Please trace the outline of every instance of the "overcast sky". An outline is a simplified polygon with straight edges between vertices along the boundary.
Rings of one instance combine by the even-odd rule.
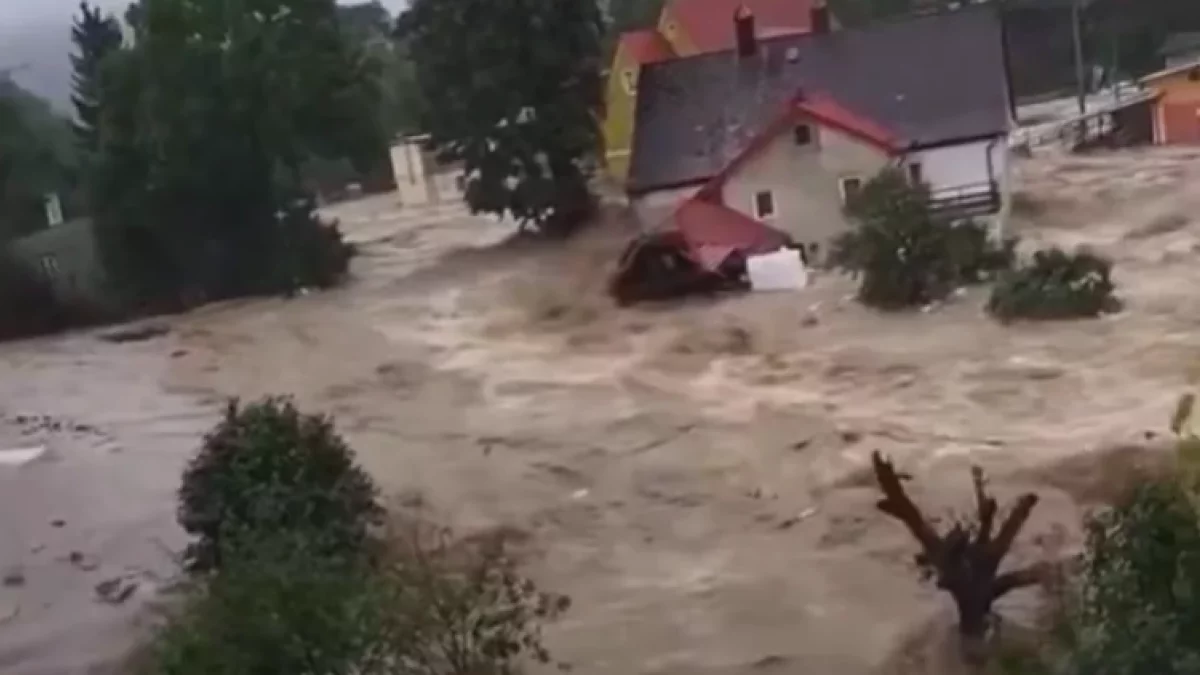
[[[12,29],[32,23],[37,24],[55,23],[69,20],[79,5],[79,0],[0,0],[0,28]],[[113,10],[121,10],[129,4],[128,0],[92,0],[93,4]],[[394,12],[405,4],[405,0],[381,0],[381,3]]]
[[[79,0],[0,0],[0,70],[15,67],[12,77],[22,86],[52,102],[59,110],[70,111],[71,72],[68,56],[71,46],[69,38],[72,17],[79,7]],[[111,10],[120,15],[130,0],[91,0],[92,4]],[[380,0],[382,4],[394,13],[407,4],[407,0]],[[350,4],[357,0],[338,0],[343,4]]]

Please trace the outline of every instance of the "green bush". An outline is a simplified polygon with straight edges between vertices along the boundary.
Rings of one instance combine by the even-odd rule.
[[[1200,672],[1200,584],[1200,528],[1192,505],[1183,489],[1175,482],[1145,484],[1113,508],[1087,522],[1087,539],[1081,574],[1071,585],[1060,625],[1054,630],[1055,646],[1047,671],[1063,675],[1138,675],[1154,673],[1193,675]]]
[[[542,626],[569,608],[569,597],[539,590],[535,583],[518,572],[514,560],[506,554],[504,539],[453,541],[448,530],[434,530],[431,537],[418,534],[405,540],[408,545],[384,572],[389,584],[389,606],[401,608],[408,630],[392,631],[392,635],[414,636],[398,648],[411,672],[420,675],[508,675],[518,672],[520,663],[528,658],[544,665],[552,660],[542,641]]]
[[[953,269],[953,276],[961,286],[986,282],[999,273],[1012,269],[1016,261],[1016,248],[1019,241],[1015,238],[1008,238],[998,243],[994,241],[986,225],[978,222],[970,221],[951,226],[947,235],[947,246]]]
[[[881,309],[901,309],[921,306],[944,298],[957,287],[980,282],[994,272],[1005,269],[1012,263],[1016,241],[994,242],[983,225],[969,222],[956,225],[933,215],[930,210],[928,187],[912,184],[901,170],[887,169],[869,181],[846,209],[857,226],[834,241],[829,261],[832,266],[861,275],[858,297],[863,303]]]
[[[309,548],[330,553],[360,552],[369,544],[371,527],[380,521],[383,512],[376,500],[377,491],[369,476],[354,463],[353,452],[336,433],[328,417],[301,414],[287,398],[267,398],[248,405],[230,402],[219,425],[204,438],[202,448],[185,469],[179,496],[178,520],[183,529],[197,538],[185,554],[189,567],[199,572],[220,566],[232,535],[248,531],[248,540],[261,533],[300,532]]]
[[[252,544],[225,547],[220,573],[189,582],[179,603],[168,610],[163,625],[140,656],[136,672],[143,675],[318,675],[396,671],[363,669],[371,659],[380,657],[388,626],[377,581],[359,557],[330,556],[323,549],[307,549],[297,532],[279,537],[261,533]]]
[[[988,305],[988,311],[1001,320],[1029,319],[1042,320],[1095,317],[1119,309],[1120,304],[1114,295],[1114,285],[1111,279],[1111,262],[1104,258],[1088,252],[1068,254],[1057,247],[1036,252],[1031,261],[1001,276],[993,290]]]
[[[142,655],[139,672],[149,675],[315,675],[368,673],[379,675],[505,675],[517,672],[525,659],[546,663],[551,659],[541,641],[542,625],[567,608],[565,597],[539,591],[533,582],[517,574],[510,559],[498,548],[419,548],[385,559],[331,555],[322,546],[308,547],[300,530],[280,535],[263,534],[227,550],[218,574],[194,580]]]
[[[279,217],[278,271],[273,285],[280,291],[291,292],[305,287],[330,288],[340,283],[348,272],[349,263],[356,251],[354,246],[345,242],[337,223],[324,222],[315,212],[315,205],[311,199],[306,198],[289,206]]]

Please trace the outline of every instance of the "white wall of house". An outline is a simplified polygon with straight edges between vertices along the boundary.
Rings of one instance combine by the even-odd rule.
[[[417,206],[429,203],[431,198],[429,187],[427,183],[427,172],[420,146],[417,142],[403,140],[394,144],[390,149],[390,158],[394,176],[401,203],[406,206],[410,205]]]
[[[639,223],[644,230],[651,230],[663,224],[684,201],[694,196],[699,190],[701,185],[687,187],[658,190],[640,195],[631,199],[631,205]]]
[[[439,166],[433,157],[422,148],[421,137],[398,140],[390,149],[391,164],[401,203],[406,206],[418,206],[459,202],[464,198],[464,171],[459,166]]]
[[[838,131],[813,125],[809,127],[810,142],[799,144],[794,128],[783,132],[738,169],[725,185],[722,197],[726,205],[788,233],[798,242],[806,245],[819,244],[823,250],[828,242],[849,227],[843,211],[845,181],[866,182],[893,161],[888,154],[878,148]],[[759,211],[766,193],[775,213],[766,215]]]
[[[1008,143],[1001,137],[996,141],[976,141],[917,151],[908,155],[906,163],[918,162],[921,166],[921,176],[933,192],[976,186],[982,187],[993,180],[999,184],[1003,183],[1008,161]],[[991,174],[989,174],[989,151],[991,156]]]

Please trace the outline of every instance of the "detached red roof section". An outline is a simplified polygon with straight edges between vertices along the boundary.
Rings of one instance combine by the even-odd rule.
[[[673,57],[674,53],[666,39],[654,29],[645,29],[623,33],[619,40],[619,46],[639,64],[644,65],[669,59]]]
[[[759,36],[772,35],[806,33],[811,31],[811,12],[815,0],[671,0],[669,7],[689,39],[699,52],[710,52],[732,49],[735,44],[733,15],[743,6],[753,14]]]
[[[787,235],[724,205],[697,198],[685,200],[672,216],[672,226],[681,236],[692,258],[705,269],[715,272],[734,251],[747,256],[775,251],[790,242]]]

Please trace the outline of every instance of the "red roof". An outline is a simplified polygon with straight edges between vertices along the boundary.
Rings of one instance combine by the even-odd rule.
[[[682,203],[672,216],[673,226],[681,235],[693,259],[707,269],[716,270],[732,252],[737,252],[746,255],[771,252],[779,249],[789,242],[787,235],[726,206],[697,198],[690,198]]]
[[[894,153],[903,149],[903,143],[900,138],[886,128],[872,120],[860,115],[825,95],[807,95],[795,104],[795,110],[812,118],[819,123],[829,126],[874,145],[887,152]]]
[[[725,183],[742,165],[764,148],[781,133],[806,118],[824,126],[831,127],[874,146],[891,155],[904,149],[904,141],[881,125],[849,109],[828,96],[821,94],[814,95],[810,94],[802,98],[798,96],[789,102],[781,113],[747,144],[745,148],[716,175],[709,180],[699,192],[706,198],[716,199]]]
[[[699,52],[710,52],[730,49],[735,46],[734,27],[734,15],[743,5],[754,15],[757,32],[761,35],[768,34],[808,33],[811,25],[811,11],[815,0],[670,0],[669,8],[678,21],[684,33]]]
[[[673,57],[674,53],[666,39],[656,29],[645,29],[623,33],[619,40],[619,46],[639,64],[643,65],[665,60]]]

